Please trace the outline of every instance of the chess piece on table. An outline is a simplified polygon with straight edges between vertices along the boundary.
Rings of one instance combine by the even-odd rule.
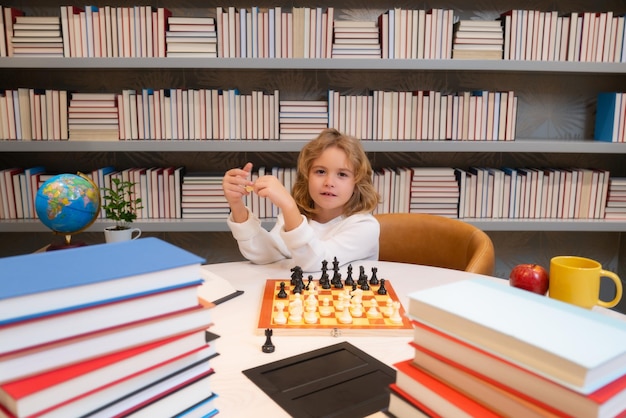
[[[330,305],[330,300],[328,297],[324,297],[322,301],[322,305],[319,307],[319,311],[320,315],[325,317],[330,315],[332,312],[332,308]]]
[[[379,280],[377,277],[377,267],[372,267],[371,272],[372,270],[372,275],[369,281],[369,284],[374,286],[379,284]]]
[[[271,340],[271,337],[273,333],[272,329],[267,329],[265,330],[265,334],[266,338],[265,342],[262,347],[262,351],[265,353],[271,353],[275,351],[275,347]]]
[[[400,302],[397,301],[392,303],[392,313],[390,316],[390,321],[395,324],[401,324],[403,321],[401,316],[399,312],[400,308]]]
[[[373,318],[382,316],[378,309],[378,303],[377,301],[373,296],[370,301],[370,307],[367,312],[367,316]]]
[[[346,279],[344,283],[347,286],[352,286],[354,285],[354,281],[352,275],[352,265],[350,264],[347,268],[347,275]]]
[[[283,299],[287,298],[288,296],[288,295],[285,290],[285,282],[281,282],[280,285],[280,289],[277,295],[278,298]]]
[[[344,306],[342,313],[339,317],[338,319],[341,323],[345,324],[349,324],[353,322],[353,319],[350,313],[349,308],[350,310],[349,304],[348,304]]]
[[[281,325],[283,325],[287,322],[287,318],[284,312],[285,305],[281,302],[277,302],[276,305],[277,312],[274,318],[274,323]]]
[[[385,279],[380,279],[380,286],[377,292],[380,295],[386,295],[387,293],[387,291],[385,287]]]

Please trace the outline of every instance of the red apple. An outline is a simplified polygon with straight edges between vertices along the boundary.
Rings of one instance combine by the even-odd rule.
[[[509,284],[512,286],[539,294],[545,295],[549,286],[549,275],[545,268],[536,264],[521,264],[514,267],[511,272],[509,278]]]

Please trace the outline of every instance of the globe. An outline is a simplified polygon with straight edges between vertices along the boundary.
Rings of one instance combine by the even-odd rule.
[[[98,217],[100,209],[100,193],[98,188],[90,179],[83,175],[67,174],[60,174],[51,178],[41,185],[36,194],[35,207],[38,218],[44,225],[56,233],[65,235],[67,244],[69,245],[71,235],[81,232],[90,226]]]

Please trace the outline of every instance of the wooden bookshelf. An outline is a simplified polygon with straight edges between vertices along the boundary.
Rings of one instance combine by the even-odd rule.
[[[538,61],[429,59],[425,60],[404,59],[202,58],[1,58],[0,64],[1,89],[14,89],[20,87],[55,88],[71,91],[99,91],[118,92],[125,88],[170,88],[179,84],[189,88],[237,88],[244,92],[260,89],[271,91],[278,87],[283,98],[312,100],[323,98],[329,89],[360,94],[376,89],[457,91],[478,89],[513,90],[520,96],[516,141],[368,141],[364,143],[375,167],[404,166],[423,166],[546,167],[552,164],[562,167],[597,167],[610,170],[612,176],[626,176],[623,161],[626,145],[592,141],[595,97],[599,91],[626,91],[626,63]],[[119,169],[149,165],[185,165],[189,171],[222,171],[248,161],[267,166],[292,166],[304,141],[194,141],[177,141],[63,142],[0,141],[0,168],[41,164],[51,171],[62,172],[88,171],[107,164]],[[510,232],[522,238],[544,233],[585,233],[593,246],[595,232],[623,234],[626,222],[566,220],[467,220],[490,232]],[[202,232],[227,232],[224,221],[149,220],[137,223],[144,231],[171,234]],[[170,7],[174,15],[205,15],[218,5],[194,1],[182,7],[175,2],[167,2],[158,6]],[[36,220],[0,221],[0,232],[39,233],[47,230]],[[462,17],[475,19],[496,18],[505,10],[466,10],[467,6],[458,1],[448,6]],[[10,1],[2,5],[18,7],[33,15],[56,15],[60,5],[39,0],[29,7]],[[625,13],[623,2],[606,0],[587,4],[589,8]],[[353,10],[341,10],[350,5],[339,2],[335,6],[335,18],[349,19]],[[397,6],[392,0],[377,4],[378,12]],[[98,232],[105,225],[99,221],[89,231]],[[202,237],[191,245],[204,251]],[[612,251],[626,256],[626,250],[618,245]],[[132,6],[135,2],[125,0],[120,5]],[[548,11],[553,3],[544,2],[543,7]],[[568,112],[558,113],[564,106]]]

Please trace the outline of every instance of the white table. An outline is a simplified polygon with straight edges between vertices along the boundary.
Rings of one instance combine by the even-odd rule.
[[[266,337],[257,334],[257,325],[262,296],[267,279],[289,279],[292,263],[287,261],[270,265],[256,265],[246,262],[239,262],[209,265],[202,267],[230,281],[236,289],[243,290],[244,294],[215,307],[211,312],[214,325],[210,330],[221,336],[216,342],[219,356],[210,361],[216,372],[210,379],[211,389],[219,395],[216,401],[221,416],[232,418],[247,417],[289,417],[289,415],[241,372],[244,370],[344,341],[348,342],[388,365],[413,357],[413,350],[408,344],[412,337],[368,336],[273,336],[272,341],[276,347],[275,353],[268,354],[260,351]],[[353,263],[354,270],[358,272],[358,266],[364,266],[367,274],[371,276],[371,267],[378,267],[378,278],[384,278],[390,281],[404,307],[408,306],[408,294],[415,291],[450,282],[476,277],[481,275],[452,270],[408,264],[373,261]],[[602,312],[619,317],[625,317],[616,312],[601,308],[596,308]],[[506,280],[491,278],[507,285]],[[342,270],[342,277],[346,277],[345,266]],[[318,272],[313,278],[320,278]]]
[[[409,345],[412,336],[401,337],[361,336],[346,337],[316,336],[273,336],[272,341],[276,347],[275,353],[267,354],[260,350],[266,338],[256,332],[262,295],[267,278],[289,279],[292,264],[288,261],[269,265],[256,265],[246,262],[240,262],[209,265],[202,267],[230,281],[236,289],[243,290],[244,294],[215,307],[211,312],[214,325],[210,330],[221,336],[216,342],[220,355],[211,361],[216,372],[210,379],[211,388],[219,395],[216,402],[221,415],[228,417],[289,417],[287,413],[276,404],[242,373],[243,370],[303,353],[308,351],[346,341],[387,364],[391,364],[412,357],[413,350]],[[408,304],[407,294],[414,291],[476,275],[451,270],[397,263],[368,261],[353,264],[354,270],[358,272],[358,266],[364,266],[367,274],[371,276],[371,267],[378,267],[378,278],[388,279],[399,296],[404,307]],[[346,278],[346,269],[342,267],[342,277]],[[313,278],[320,278],[318,272]]]

